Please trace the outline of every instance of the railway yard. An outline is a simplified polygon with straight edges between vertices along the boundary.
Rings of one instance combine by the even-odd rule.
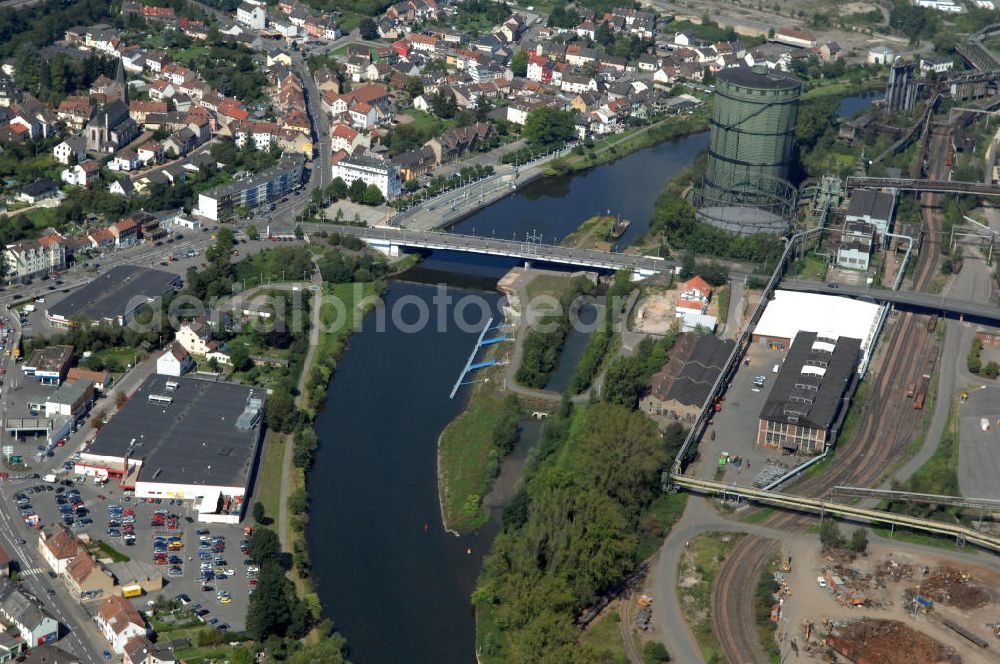
[[[831,560],[816,560],[801,576],[782,579],[789,594],[783,601],[777,634],[787,661],[853,661],[899,663],[985,661],[987,649],[998,647],[996,609],[998,576],[986,567],[975,573],[986,582],[975,582],[967,570],[949,566],[947,558],[928,565],[923,558],[902,561],[883,549],[880,560],[874,556],[850,567]],[[824,499],[834,486],[887,487],[910,452],[915,438],[924,434],[938,398],[950,403],[952,394],[937,394],[934,379],[943,350],[943,325],[936,314],[894,310],[887,318],[864,381],[858,389],[848,419],[832,454],[815,469],[783,484],[781,491]],[[815,516],[779,510],[754,521],[775,535],[754,534],[741,538],[719,565],[710,596],[713,636],[729,662],[767,662],[770,658],[759,629],[756,588],[762,573],[777,555],[790,556],[788,539],[777,536],[782,531],[804,534],[817,523]],[[770,363],[782,361],[783,348],[763,348],[756,344],[747,347],[745,366],[741,366],[719,402],[723,409],[708,426],[724,434],[737,430],[739,425],[726,423],[729,410],[739,410],[746,401],[763,401],[771,384]],[[715,466],[715,479],[744,487],[763,464],[774,464],[776,474],[801,462],[795,455],[777,458],[745,444],[737,464],[714,464],[725,446],[733,447],[731,435],[705,436],[699,448],[700,458],[686,471],[707,479]],[[939,194],[924,193],[919,200],[922,237],[911,273],[902,287],[915,291],[937,291],[941,251]],[[947,146],[951,143],[953,127],[929,123],[925,139],[927,177],[948,179]],[[740,374],[768,378],[763,394],[747,394],[751,380]],[[816,580],[828,574],[843,582],[834,592],[829,582],[822,589]],[[935,605],[933,612],[914,604],[914,595]],[[927,583],[926,592],[918,591],[917,585]],[[752,392],[762,392],[756,383]]]

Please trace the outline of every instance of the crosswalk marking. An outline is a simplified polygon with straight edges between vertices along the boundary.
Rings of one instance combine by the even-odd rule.
[[[24,577],[27,576],[31,576],[41,574],[45,571],[39,567],[30,568],[26,569],[20,571],[20,576]]]

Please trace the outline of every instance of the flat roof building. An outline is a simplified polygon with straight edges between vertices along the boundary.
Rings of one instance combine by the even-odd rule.
[[[76,465],[77,473],[118,478],[124,488],[134,488],[137,498],[177,498],[193,501],[201,522],[238,523],[255,473],[261,437],[265,390],[236,384],[216,382],[194,378],[153,375],[146,380],[124,406],[102,429]]]
[[[305,155],[298,153],[283,155],[278,164],[250,177],[224,184],[199,194],[198,206],[194,213],[215,221],[231,218],[239,207],[255,208],[272,203],[296,189],[302,184]]]
[[[53,345],[34,350],[22,366],[23,373],[27,376],[33,376],[39,379],[42,384],[60,385],[67,375],[73,355],[74,347],[69,345]]]
[[[140,307],[154,302],[168,292],[180,286],[181,279],[177,274],[131,265],[119,265],[100,275],[88,284],[46,310],[46,318],[55,326],[68,327],[80,321],[89,321],[93,324],[108,323],[123,325],[128,322]]]
[[[787,349],[798,333],[803,331],[814,332],[825,338],[851,337],[861,340],[861,350],[865,361],[871,352],[880,308],[878,304],[845,297],[792,291],[776,290],[753,332],[754,340],[764,343],[778,343]]]
[[[760,413],[757,436],[757,444],[764,447],[781,448],[794,452],[809,454],[819,453],[832,444],[846,411],[856,379],[856,368],[860,354],[861,340],[848,337],[830,338],[811,332],[799,332],[792,343],[769,395]]]
[[[871,189],[858,189],[853,191],[845,218],[845,222],[855,222],[862,221],[874,225],[880,237],[890,230],[893,216],[895,200],[892,194]]]

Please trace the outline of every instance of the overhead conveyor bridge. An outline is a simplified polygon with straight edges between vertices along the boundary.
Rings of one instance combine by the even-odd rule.
[[[959,543],[970,543],[995,552],[1000,552],[1000,537],[981,532],[964,526],[878,510],[848,505],[807,497],[733,485],[676,474],[669,476],[674,485],[694,492],[715,495],[736,496],[752,501],[805,512],[836,515],[852,519],[904,527],[940,535],[955,537]]]

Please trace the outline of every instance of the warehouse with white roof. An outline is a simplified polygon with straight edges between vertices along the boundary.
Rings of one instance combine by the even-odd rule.
[[[880,305],[846,297],[792,291],[776,290],[754,330],[754,340],[758,342],[780,344],[787,349],[797,334],[802,331],[815,333],[822,338],[835,340],[843,337],[859,339],[862,358],[860,366],[866,365],[865,360],[870,352],[878,322]]]

